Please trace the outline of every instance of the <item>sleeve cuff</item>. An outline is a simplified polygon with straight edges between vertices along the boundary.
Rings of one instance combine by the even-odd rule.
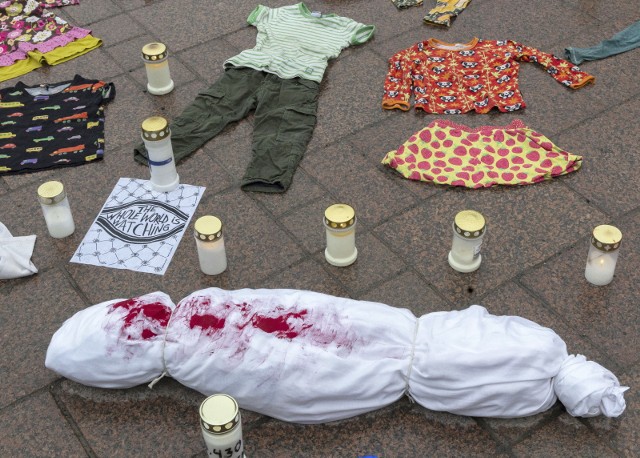
[[[399,109],[403,111],[407,111],[410,109],[410,105],[408,102],[399,100],[383,100],[382,105],[383,108],[388,110],[395,109]]]
[[[355,45],[364,43],[371,39],[375,31],[375,25],[363,25],[357,29],[351,38],[350,43]]]
[[[575,89],[581,88],[590,83],[595,84],[595,77],[590,75],[585,78],[575,83],[571,84],[570,88]]]
[[[262,5],[258,5],[250,14],[247,19],[247,23],[251,24],[249,25],[254,25],[257,21],[259,17],[262,13],[264,11],[268,8]]]

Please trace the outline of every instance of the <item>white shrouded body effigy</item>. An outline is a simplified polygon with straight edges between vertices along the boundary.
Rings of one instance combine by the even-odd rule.
[[[126,388],[150,382],[165,374],[206,395],[223,392],[233,396],[242,408],[286,421],[301,423],[321,423],[351,417],[389,405],[406,394],[426,408],[463,415],[506,418],[528,416],[547,410],[559,399],[572,416],[618,416],[625,410],[624,390],[613,373],[580,355],[569,355],[564,342],[554,331],[518,316],[494,316],[478,304],[460,311],[430,313],[417,318],[408,310],[377,303],[343,298],[307,291],[278,289],[245,289],[232,291],[210,288],[192,293],[175,305],[165,293],[157,292],[130,299],[116,299],[91,306],[69,318],[53,336],[47,352],[46,367],[68,378],[86,385],[108,388]]]

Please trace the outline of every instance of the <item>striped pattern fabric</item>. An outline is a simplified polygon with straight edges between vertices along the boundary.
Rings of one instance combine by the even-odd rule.
[[[272,8],[260,5],[249,15],[247,22],[257,28],[256,46],[226,60],[224,66],[248,67],[275,74],[284,79],[290,79],[298,77],[318,82],[321,81],[329,59],[337,57],[344,48],[366,42],[372,37],[375,29],[374,25],[364,25],[346,17],[310,11],[303,2],[293,5],[276,8]]]

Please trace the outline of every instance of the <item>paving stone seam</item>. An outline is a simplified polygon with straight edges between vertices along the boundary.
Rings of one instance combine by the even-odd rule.
[[[49,392],[53,399],[60,413],[85,451],[88,457],[93,458],[97,458],[98,456],[93,450],[88,440],[84,436],[81,429],[70,412],[67,408],[65,403],[58,394],[61,390],[60,384],[66,379],[61,377],[49,385]]]

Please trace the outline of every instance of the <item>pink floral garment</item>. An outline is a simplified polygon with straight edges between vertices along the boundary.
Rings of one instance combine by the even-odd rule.
[[[89,30],[72,26],[48,10],[50,8],[74,4],[78,4],[80,0],[16,0],[12,1],[0,1],[0,67],[7,67],[17,62],[28,58],[27,52],[37,51],[46,53],[91,34]]]

